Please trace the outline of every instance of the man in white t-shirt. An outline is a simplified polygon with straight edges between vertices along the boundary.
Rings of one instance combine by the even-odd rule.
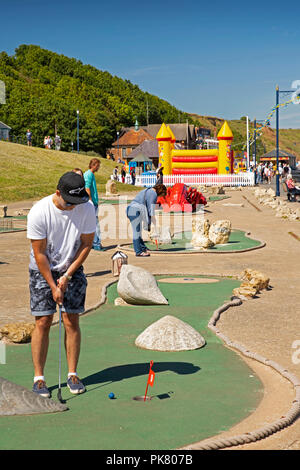
[[[71,393],[83,393],[85,388],[77,375],[77,366],[80,349],[80,342],[79,313],[84,312],[84,306],[87,282],[84,274],[82,265],[91,250],[96,226],[94,208],[85,189],[85,183],[82,176],[74,172],[67,172],[60,179],[55,193],[42,199],[33,206],[28,215],[27,236],[31,241],[31,250],[29,268],[30,284],[30,300],[31,312],[35,317],[35,328],[33,332],[31,344],[34,369],[34,380],[33,391],[44,397],[50,396],[45,380],[44,371],[48,349],[50,327],[58,304],[62,305],[62,317],[65,329],[65,342],[67,359],[69,370],[67,384]]]

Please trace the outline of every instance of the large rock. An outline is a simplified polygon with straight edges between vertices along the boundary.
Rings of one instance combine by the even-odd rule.
[[[35,393],[21,386],[0,377],[0,416],[24,415],[59,412],[65,411],[69,408],[65,405],[54,401],[49,398],[46,398],[39,396]]]
[[[185,322],[173,316],[167,315],[145,329],[136,339],[135,343],[139,348],[161,351],[179,351],[199,349],[205,345],[205,339],[195,329]]]
[[[149,237],[152,242],[155,243],[157,242],[159,245],[162,244],[171,244],[172,242],[172,235],[169,227],[160,227],[155,229],[154,229],[149,233]]]
[[[233,289],[233,295],[243,299],[253,298],[258,292],[258,290],[248,282],[244,282],[246,283],[242,283],[240,287]]]
[[[210,240],[208,236],[199,234],[198,234],[194,236],[193,237],[191,243],[196,248],[209,249],[213,247],[214,245],[214,243]]]
[[[268,277],[264,274],[256,270],[250,269],[245,269],[241,275],[241,279],[249,282],[249,283],[252,287],[257,288],[257,292],[263,289],[268,289],[269,285],[270,278]]]
[[[219,194],[225,194],[225,190],[224,190],[223,186],[211,186],[209,189],[209,193],[212,194],[216,195]]]
[[[231,232],[231,221],[229,220],[218,220],[211,225],[209,231],[209,239],[215,244],[223,244],[228,243]]]
[[[115,195],[117,194],[117,189],[116,182],[113,180],[108,180],[106,184],[106,196]]]
[[[119,280],[117,286],[118,295],[129,304],[140,305],[145,305],[168,304],[168,302],[161,292],[157,284],[155,277],[148,271],[142,268],[131,265],[123,265],[121,269]]]
[[[7,324],[0,328],[0,338],[4,337],[11,341],[15,343],[25,343],[31,340],[32,333],[35,327],[33,323],[18,322],[16,323]]]
[[[206,248],[210,248],[215,245],[209,238],[208,233],[209,235],[210,224],[209,220],[204,218],[203,215],[199,215],[192,218],[192,238],[191,243],[194,247],[199,248],[208,249]]]
[[[192,233],[196,235],[200,234],[203,235],[208,236],[210,227],[210,223],[209,220],[204,218],[203,215],[199,215],[192,218]]]

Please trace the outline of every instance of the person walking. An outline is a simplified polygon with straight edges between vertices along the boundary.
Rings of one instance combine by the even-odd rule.
[[[55,146],[55,150],[56,150],[60,151],[61,149],[61,139],[59,135],[57,133],[54,140]]]
[[[121,170],[121,175],[122,183],[125,183],[126,174],[126,170],[124,165]]]
[[[156,174],[157,180],[156,179],[156,184],[163,184],[163,169],[165,168],[161,167],[157,170]]]
[[[262,183],[261,177],[262,165],[259,163],[257,167],[257,183],[260,184]]]
[[[60,177],[55,193],[42,199],[33,206],[28,215],[27,236],[31,241],[31,248],[29,268],[29,280],[31,313],[35,318],[35,328],[32,335],[31,345],[34,374],[33,392],[44,397],[49,397],[50,393],[47,387],[44,372],[48,350],[50,329],[56,309],[58,304],[62,306],[62,319],[65,330],[65,344],[68,368],[67,386],[72,394],[84,393],[85,388],[77,374],[77,368],[80,351],[81,336],[79,324],[79,313],[84,312],[84,306],[87,283],[83,268],[83,264],[90,252],[96,227],[94,209],[85,190],[84,178],[73,172],[67,172]]]
[[[131,184],[134,185],[135,185],[136,175],[135,168],[136,167],[132,166],[130,171],[131,179]]]
[[[32,146],[32,134],[29,128],[26,133],[27,144],[28,146]]]
[[[113,177],[114,181],[118,182],[118,166],[116,166],[113,171]]]
[[[167,192],[167,188],[162,184],[158,184],[153,187],[145,189],[139,192],[132,202],[128,206],[126,212],[128,218],[131,224],[133,233],[133,245],[136,256],[142,256],[140,257],[151,256],[142,238],[142,225],[144,224],[146,230],[150,231],[151,222],[156,227],[155,210],[155,205],[159,196],[166,196]]]
[[[96,218],[96,230],[95,234],[92,248],[97,251],[103,250],[101,242],[101,234],[98,214],[99,208],[99,201],[97,187],[96,183],[95,174],[100,168],[100,160],[97,158],[92,158],[89,163],[89,169],[84,173],[85,187],[90,199],[94,206]]]

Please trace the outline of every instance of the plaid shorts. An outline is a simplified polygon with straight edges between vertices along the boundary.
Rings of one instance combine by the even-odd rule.
[[[57,304],[53,299],[52,292],[48,284],[42,275],[38,270],[29,270],[30,307],[32,315],[37,316],[51,315],[55,313],[57,309]],[[62,312],[77,314],[84,312],[84,308],[86,293],[87,282],[82,265],[74,274],[68,284],[64,297],[62,309]],[[55,284],[62,274],[56,271],[51,271]]]

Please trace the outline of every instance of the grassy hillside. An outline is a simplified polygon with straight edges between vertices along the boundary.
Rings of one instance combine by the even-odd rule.
[[[56,188],[59,177],[64,173],[71,170],[75,167],[79,167],[85,172],[88,168],[88,163],[92,157],[85,155],[37,148],[0,141],[0,204],[32,199],[38,199],[54,192]],[[101,166],[99,172],[95,175],[99,192],[105,192],[105,184],[109,178],[116,163],[105,159],[101,159]],[[126,185],[118,184],[118,189],[127,192],[141,189]]]
[[[14,54],[10,56],[4,51],[0,53],[0,80],[4,82],[6,87],[6,104],[0,107],[0,120],[12,128],[11,135],[23,137],[30,127],[34,147],[43,147],[44,136],[54,136],[57,131],[62,139],[62,150],[71,151],[71,141],[76,141],[77,123],[77,111],[79,111],[80,139],[80,148],[84,151],[94,151],[105,157],[106,151],[117,138],[117,133],[121,128],[134,125],[136,118],[140,125],[145,125],[148,119],[150,123],[177,122],[179,110],[183,123],[189,116],[157,96],[142,91],[137,85],[89,65],[84,65],[81,61],[58,54],[35,45],[22,45],[16,49]]]
[[[280,129],[279,136],[279,145],[281,149],[286,150],[297,156],[298,160],[300,160],[300,129]],[[268,152],[276,147],[276,130],[271,128],[263,128],[263,135],[258,139],[261,143],[259,150],[258,155]],[[234,135],[233,146],[239,142],[246,142],[246,121],[240,120],[227,120],[230,126]],[[216,127],[217,133],[225,120],[223,119],[215,117],[196,115],[198,114],[191,114],[190,116],[195,120],[200,122],[201,126],[209,128],[212,132],[212,136]],[[253,133],[253,121],[250,124],[250,132]]]

